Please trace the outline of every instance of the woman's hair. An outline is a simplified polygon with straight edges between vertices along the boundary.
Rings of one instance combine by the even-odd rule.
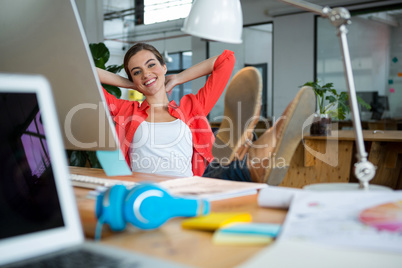
[[[130,71],[128,68],[128,63],[131,58],[140,51],[145,50],[152,52],[160,63],[161,65],[165,65],[164,59],[163,58],[159,51],[153,46],[145,43],[137,43],[131,47],[126,53],[124,59],[124,68],[126,73],[129,80],[132,81],[132,77],[131,76]]]

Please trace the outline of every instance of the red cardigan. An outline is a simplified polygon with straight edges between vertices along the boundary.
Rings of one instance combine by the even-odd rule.
[[[195,176],[201,176],[207,166],[213,159],[212,148],[215,138],[206,117],[216,103],[223,92],[231,76],[235,62],[234,52],[226,50],[216,59],[213,70],[206,83],[196,94],[189,94],[182,97],[179,107],[173,100],[168,104],[170,115],[183,121],[190,129],[192,133],[193,144],[192,171]],[[146,100],[141,103],[134,101],[129,101],[116,98],[103,89],[106,100],[115,125],[122,152],[130,166],[129,161],[129,148],[138,126],[148,117],[146,110],[150,107]]]

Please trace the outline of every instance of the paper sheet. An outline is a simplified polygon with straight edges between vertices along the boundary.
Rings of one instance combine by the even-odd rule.
[[[320,268],[377,268],[381,267],[392,268],[400,268],[402,263],[402,255],[400,254],[376,251],[356,250],[345,249],[338,247],[332,247],[304,241],[284,240],[280,240],[267,247],[260,251],[256,255],[240,265],[236,268],[254,268],[258,267],[281,268],[293,267]]]
[[[240,196],[256,194],[258,190],[269,186],[267,184],[259,183],[241,182],[207,178],[194,176],[196,177],[180,178],[162,182],[158,184],[168,189],[170,194],[183,197],[202,198],[212,201]]]
[[[275,186],[271,186],[263,189],[259,192],[258,201],[259,206],[265,207],[278,208],[282,208],[286,209],[290,207],[291,202],[296,195],[305,190],[295,188],[279,187]]]
[[[386,192],[318,192],[306,191],[296,195],[292,202],[279,239],[290,239],[317,243],[341,247],[339,248],[371,249],[392,252],[402,253],[402,233],[383,230],[380,231],[373,227],[361,223],[358,218],[360,212],[367,208],[386,203],[402,200],[402,191]]]
[[[116,176],[129,175],[133,174],[125,159],[120,149],[113,151],[96,151],[96,154],[101,165],[105,172],[107,176]]]

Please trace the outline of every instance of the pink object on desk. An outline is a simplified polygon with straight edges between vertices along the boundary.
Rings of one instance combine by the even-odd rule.
[[[364,210],[360,213],[359,217],[360,221],[368,225],[376,228],[380,230],[386,230],[396,232],[402,232],[402,200],[399,201],[387,203],[372,207]]]

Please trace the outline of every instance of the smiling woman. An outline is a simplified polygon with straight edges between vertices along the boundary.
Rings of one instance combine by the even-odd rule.
[[[124,62],[125,69],[130,81],[132,81],[136,90],[142,93],[148,98],[148,102],[150,101],[150,97],[156,94],[161,94],[157,98],[166,99],[162,102],[168,102],[165,89],[165,75],[167,71],[166,65],[159,52],[146,49],[146,48],[151,47],[145,44],[140,46],[133,46],[126,54]]]
[[[118,99],[105,91],[104,92],[111,114],[114,120],[122,151],[127,161],[134,171],[182,176],[202,175],[208,163],[213,160],[212,149],[214,137],[206,117],[222,94],[230,78],[234,65],[235,60],[233,52],[226,50],[219,56],[215,56],[201,62],[178,74],[166,76],[167,68],[162,56],[153,46],[143,43],[137,43],[127,51],[124,60],[124,68],[127,74],[128,80],[121,77],[98,70],[99,77],[102,83],[131,88],[144,94],[145,99],[142,103]],[[169,101],[167,95],[176,85],[181,84],[205,75],[210,75],[206,84],[195,94],[184,95],[178,106],[175,101]]]
[[[300,90],[278,121],[251,145],[249,140],[233,140],[235,157],[227,163],[213,158],[212,147],[221,145],[214,143],[215,138],[208,121],[207,116],[223,92],[230,78],[235,62],[234,52],[225,49],[221,54],[203,61],[177,74],[166,76],[167,68],[160,53],[151,44],[137,43],[125,53],[124,66],[129,80],[113,74],[104,77],[102,72],[99,73],[101,82],[106,83],[106,79],[115,86],[125,85],[144,94],[145,99],[142,103],[118,99],[104,90],[104,94],[115,123],[121,149],[133,171],[178,176],[202,176],[229,180],[263,182],[278,185],[285,175],[294,151],[302,138],[303,124],[314,111],[315,96],[312,89],[306,86]],[[169,101],[167,95],[175,86],[209,74],[207,81],[197,94],[186,94],[180,101],[178,106],[174,100]],[[250,94],[248,84],[256,82],[257,78],[250,73],[237,81],[239,96],[230,96],[238,106]],[[251,104],[246,101],[258,114],[261,104],[260,97]],[[245,123],[244,131],[254,127],[251,119]],[[227,119],[236,122],[240,119],[236,117]],[[235,130],[228,128],[229,132]]]

